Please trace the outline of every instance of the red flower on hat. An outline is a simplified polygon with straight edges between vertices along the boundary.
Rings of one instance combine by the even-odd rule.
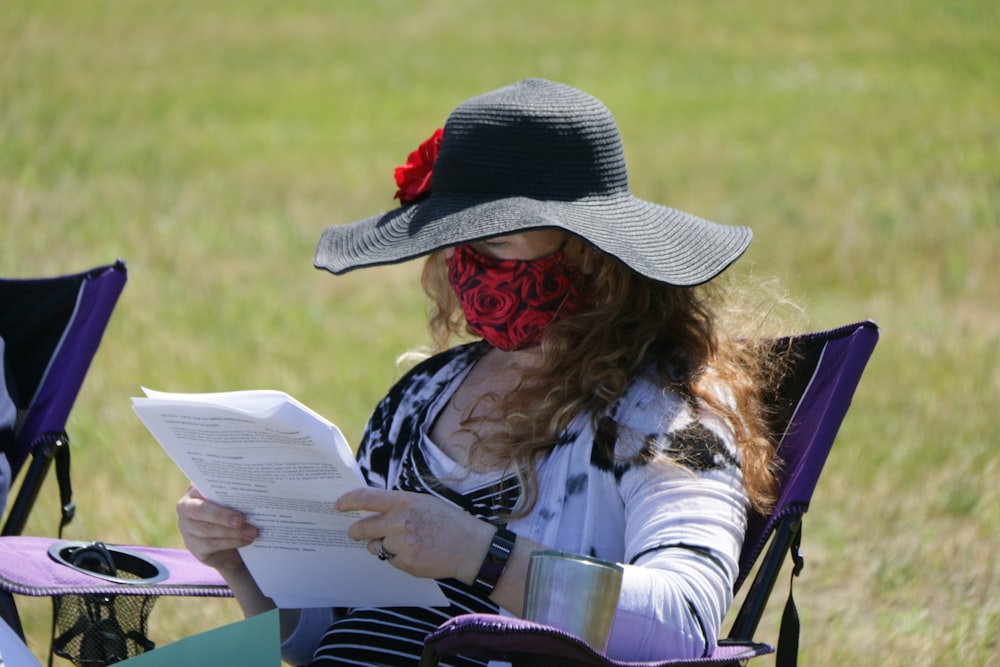
[[[425,197],[430,193],[432,170],[438,154],[443,133],[443,128],[438,128],[432,136],[421,144],[418,149],[410,153],[405,164],[396,168],[394,174],[398,189],[394,198],[399,199],[403,205],[413,203]]]

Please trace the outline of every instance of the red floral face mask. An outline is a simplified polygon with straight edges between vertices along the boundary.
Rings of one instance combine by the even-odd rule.
[[[586,302],[583,274],[567,260],[561,250],[541,258],[530,260],[498,260],[481,255],[467,245],[455,247],[452,255],[447,261],[448,279],[460,302],[465,318],[471,329],[495,347],[505,351],[521,349],[538,342],[545,328],[553,322],[579,312]]]

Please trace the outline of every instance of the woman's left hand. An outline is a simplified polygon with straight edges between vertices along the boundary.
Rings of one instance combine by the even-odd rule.
[[[348,534],[353,540],[368,541],[368,550],[374,555],[378,555],[380,542],[392,565],[416,576],[438,579],[456,578],[468,584],[472,583],[488,550],[496,527],[428,494],[366,488],[349,492],[338,499],[334,505],[338,511],[358,511],[376,513],[356,521],[349,529]]]

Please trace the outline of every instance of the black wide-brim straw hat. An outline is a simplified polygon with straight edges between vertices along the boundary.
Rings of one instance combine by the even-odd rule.
[[[640,199],[631,194],[621,139],[615,120],[604,104],[589,94],[566,85],[540,79],[526,79],[462,102],[451,114],[446,123],[427,198],[357,222],[327,227],[318,244],[314,260],[315,266],[338,274],[362,267],[398,263],[452,246],[496,236],[539,229],[561,229],[576,235],[650,279],[677,286],[692,286],[707,282],[733,263],[748,247],[753,233],[746,227],[720,225],[684,212]]]

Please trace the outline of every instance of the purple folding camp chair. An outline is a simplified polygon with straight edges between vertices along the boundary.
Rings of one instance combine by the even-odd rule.
[[[20,537],[53,460],[55,465],[62,509],[58,536],[74,516],[69,465],[69,439],[65,430],[69,414],[128,276],[122,260],[81,273],[50,278],[0,280],[0,432],[0,511],[10,484],[27,465],[5,521],[0,542],[0,618],[23,639],[24,634],[13,595],[51,596],[54,604],[53,651],[82,665],[109,664],[151,648],[145,637],[145,625],[154,600],[160,595],[231,596],[219,574],[197,562],[187,551],[72,542],[43,537]]]
[[[446,657],[464,656],[481,660],[509,661],[516,665],[556,665],[606,667],[678,667],[689,665],[735,665],[776,650],[770,645],[752,640],[787,554],[793,561],[792,578],[799,575],[804,563],[800,550],[801,524],[821,472],[863,372],[878,340],[878,327],[874,322],[866,321],[823,332],[798,335],[781,340],[775,349],[789,349],[792,367],[768,403],[776,408],[771,427],[778,443],[776,452],[783,465],[779,478],[780,493],[774,509],[768,516],[752,516],[744,540],[735,592],[739,590],[759,560],[758,568],[738,611],[728,637],[721,640],[712,655],[692,660],[669,660],[649,662],[612,661],[580,639],[556,628],[502,615],[476,614],[458,616],[444,623],[426,638],[420,667],[433,667]],[[776,665],[783,666],[797,663],[799,624],[790,584],[777,644]]]
[[[0,456],[5,456],[10,469],[10,479],[15,479],[30,456],[31,461],[3,526],[3,536],[21,534],[51,464],[55,459],[61,498],[62,514],[59,530],[72,520],[74,511],[69,474],[69,440],[65,430],[68,417],[126,280],[127,271],[124,261],[80,273],[52,278],[0,280],[0,349],[3,353],[3,367],[0,379],[0,416],[15,414],[15,420],[0,422]]]

